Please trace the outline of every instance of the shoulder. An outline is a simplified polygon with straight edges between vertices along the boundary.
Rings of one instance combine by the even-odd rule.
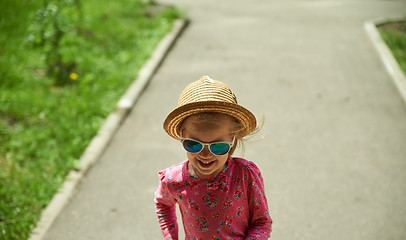
[[[160,171],[159,170],[158,176],[159,174],[160,181],[165,182],[176,181],[180,181],[182,178],[182,174],[186,164],[187,164],[187,161],[184,161],[184,162],[174,165]]]
[[[256,171],[260,171],[256,164],[251,161],[246,160],[246,159],[234,157],[234,158],[231,159],[234,161],[234,165],[239,168],[246,169],[244,170]]]
[[[232,159],[234,163],[234,167],[236,171],[238,171],[245,176],[250,176],[254,178],[257,178],[262,179],[261,172],[257,165],[251,161],[241,158],[238,158],[234,157]]]

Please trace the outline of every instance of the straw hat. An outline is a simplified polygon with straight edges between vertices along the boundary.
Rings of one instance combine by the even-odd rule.
[[[171,112],[164,121],[163,127],[168,134],[172,137],[179,140],[180,139],[179,132],[180,125],[185,118],[196,113],[207,112],[217,112],[229,115],[235,118],[250,132],[256,128],[256,118],[251,112],[237,103],[236,97],[230,88],[224,83],[214,80],[207,76],[203,76],[201,79],[190,84],[184,89],[179,98],[178,107]]]

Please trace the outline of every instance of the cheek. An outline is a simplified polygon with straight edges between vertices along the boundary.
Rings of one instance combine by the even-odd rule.
[[[191,153],[187,151],[186,150],[186,154],[189,161],[190,160],[194,158],[196,154]]]
[[[223,164],[226,162],[229,156],[229,154],[224,154],[226,155],[218,156],[217,158],[220,163]]]

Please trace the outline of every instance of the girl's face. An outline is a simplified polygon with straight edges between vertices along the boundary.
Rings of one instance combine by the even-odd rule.
[[[230,132],[232,125],[231,119],[226,118],[221,118],[217,121],[218,125],[214,128],[200,128],[198,127],[190,121],[186,121],[184,127],[182,131],[182,137],[186,138],[190,138],[199,141],[203,143],[224,142],[230,142],[233,140],[233,136]],[[187,156],[189,160],[189,164],[188,169],[191,174],[190,167],[192,167],[195,173],[199,177],[204,177],[213,176],[219,173],[224,167],[227,160],[229,156],[229,153],[222,155],[215,155],[210,152],[206,145],[201,152],[197,153],[192,153],[187,151]]]

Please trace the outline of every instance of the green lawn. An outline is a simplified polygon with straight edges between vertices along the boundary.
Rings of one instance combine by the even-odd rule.
[[[388,23],[383,25],[378,28],[383,39],[390,49],[395,58],[399,64],[404,73],[406,74],[406,19],[403,21]]]
[[[33,27],[36,11],[42,7],[43,1],[19,0],[1,0],[0,5],[0,239],[27,239],[41,213],[63,182],[65,177],[75,166],[84,150],[107,116],[115,107],[120,97],[135,78],[139,70],[148,58],[159,41],[171,28],[174,20],[181,15],[176,9],[159,7],[146,4],[136,0],[112,0],[108,1],[82,0],[80,25],[75,36],[65,41],[62,51],[65,57],[74,60],[76,64],[69,76],[70,82],[62,86],[54,84],[53,80],[47,76],[44,51],[33,46],[30,31]]]

